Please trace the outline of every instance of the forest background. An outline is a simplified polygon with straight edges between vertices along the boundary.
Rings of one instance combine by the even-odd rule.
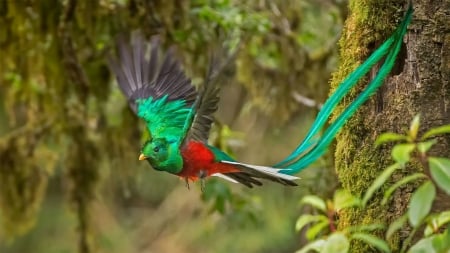
[[[298,204],[307,193],[330,198],[337,186],[350,184],[348,180],[336,176],[333,144],[328,154],[300,175],[300,187],[288,188],[269,183],[260,188],[251,189],[214,179],[208,179],[204,193],[198,184],[188,190],[182,181],[171,175],[154,171],[148,164],[137,161],[145,127],[132,113],[107,67],[106,57],[114,48],[117,35],[139,30],[149,37],[159,33],[165,47],[176,45],[178,55],[187,73],[196,85],[200,85],[207,70],[210,49],[239,46],[239,51],[227,72],[222,87],[220,104],[210,141],[241,161],[264,165],[274,164],[292,151],[301,140],[330,91],[348,72],[346,56],[360,60],[393,31],[404,13],[405,1],[356,1],[332,0],[270,1],[198,0],[176,1],[102,0],[97,1],[57,0],[36,1],[0,1],[0,252],[219,252],[292,252],[306,243],[305,235],[295,231],[296,220],[303,213],[315,212],[310,208]],[[417,111],[410,110],[395,127],[385,127],[375,132],[406,128]],[[350,56],[344,52],[353,35],[361,49]],[[440,121],[425,117],[425,127],[446,123],[445,118],[439,113]],[[349,128],[372,121],[373,114],[365,119],[352,121]],[[444,36],[439,43],[448,47],[450,39]],[[449,20],[435,16],[437,26]],[[371,136],[372,144],[376,136],[368,131],[358,134]],[[366,25],[360,32],[350,33],[361,24]],[[443,88],[444,94],[450,94],[447,81]],[[405,55],[400,55],[400,62],[405,61]],[[399,66],[394,74],[399,74],[402,70]],[[346,28],[341,39],[345,19]]]

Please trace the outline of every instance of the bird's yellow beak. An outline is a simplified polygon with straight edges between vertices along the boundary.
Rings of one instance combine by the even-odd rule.
[[[138,159],[140,160],[140,161],[148,159],[147,158],[147,157],[141,153]]]

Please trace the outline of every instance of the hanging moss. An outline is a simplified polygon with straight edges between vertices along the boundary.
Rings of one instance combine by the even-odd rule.
[[[0,140],[0,160],[2,164],[0,168],[0,210],[2,225],[5,229],[7,238],[10,239],[24,234],[35,224],[36,218],[36,214],[39,210],[43,197],[44,197],[49,175],[52,173],[56,158],[53,154],[39,144],[40,138],[48,126],[44,127],[30,125],[12,132]]]

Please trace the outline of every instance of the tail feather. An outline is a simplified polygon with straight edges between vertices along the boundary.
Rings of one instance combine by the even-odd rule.
[[[262,182],[258,181],[257,179],[253,178],[251,174],[244,172],[234,172],[232,173],[228,173],[224,174],[220,173],[213,174],[212,176],[216,176],[224,179],[234,183],[240,183],[252,189],[254,185],[259,186],[263,186]]]
[[[345,79],[331,96],[325,103],[318,115],[310,130],[301,144],[286,158],[273,167],[284,168],[283,173],[291,174],[296,173],[305,168],[316,160],[325,152],[337,133],[345,123],[366,100],[380,87],[384,80],[391,70],[401,46],[403,37],[406,33],[406,29],[412,18],[412,6],[410,5],[404,19],[392,36],[385,41],[368,59]],[[337,118],[324,132],[322,136],[319,136],[318,141],[310,140],[320,132],[336,106],[342,99],[358,82],[371,68],[385,56],[387,56],[382,66],[375,77],[361,93]]]
[[[263,184],[256,179],[265,179],[285,185],[290,186],[297,186],[297,184],[293,181],[299,179],[298,177],[286,174],[281,173],[282,169],[278,169],[270,167],[254,165],[247,164],[231,161],[220,161],[221,163],[230,164],[235,166],[239,168],[240,172],[227,173],[226,176],[233,178],[233,179],[250,187],[248,184],[262,185]]]
[[[239,183],[239,182],[231,177],[228,176],[221,173],[214,173],[216,174],[212,174],[211,176],[215,176],[229,181],[235,183]]]
[[[345,79],[338,87],[335,91],[326,101],[317,116],[315,121],[302,142],[287,158],[275,165],[278,166],[282,166],[293,161],[300,154],[311,147],[316,142],[311,142],[311,139],[318,134],[325,124],[338,104],[344,97],[373,66],[389,51],[390,47],[394,41],[394,37],[391,37],[378,48],[369,58]]]

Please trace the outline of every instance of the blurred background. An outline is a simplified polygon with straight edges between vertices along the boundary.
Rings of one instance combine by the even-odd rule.
[[[137,252],[293,252],[305,242],[301,234],[294,232],[295,221],[300,214],[311,210],[299,207],[300,196],[311,193],[326,197],[337,186],[332,161],[329,154],[301,174],[300,186],[293,188],[265,182],[264,186],[252,189],[215,179],[207,179],[205,192],[201,192],[199,184],[192,184],[189,191],[183,181],[172,175],[155,171],[146,163],[137,160],[145,136],[145,126],[133,115],[106,65],[106,56],[114,50],[116,35],[139,30],[148,37],[159,33],[165,47],[176,45],[178,56],[188,74],[196,85],[201,84],[208,68],[209,48],[240,48],[222,84],[221,100],[210,140],[212,144],[223,149],[240,161],[270,166],[288,155],[302,139],[329,91],[328,81],[337,64],[337,44],[348,3],[343,0],[197,0],[175,1],[115,0],[82,1],[72,0],[28,0],[24,1],[0,1],[0,252],[14,253],[31,252]]]

